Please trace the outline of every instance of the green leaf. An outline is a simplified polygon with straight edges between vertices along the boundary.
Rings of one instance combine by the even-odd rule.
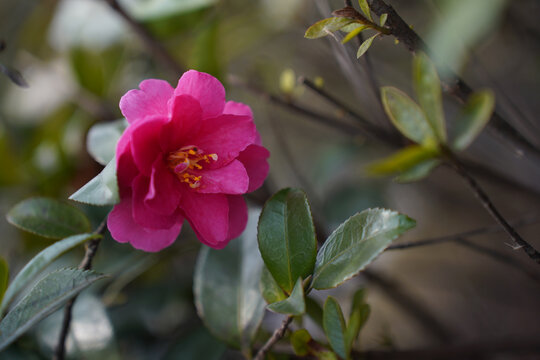
[[[326,36],[333,32],[339,30],[345,26],[355,22],[355,20],[349,18],[341,17],[333,17],[321,20],[317,22],[308,28],[304,36],[306,38],[310,39],[314,39]]]
[[[288,297],[279,286],[274,279],[266,267],[267,266],[263,266],[261,277],[261,292],[263,297],[268,304],[284,300]]]
[[[169,17],[176,15],[189,13],[215,4],[219,0],[161,0],[159,1],[131,1],[125,2],[129,13],[138,20],[150,21],[151,20],[156,20]]]
[[[427,160],[429,160],[438,155],[438,149],[428,148],[418,145],[411,145],[400,150],[386,158],[369,165],[368,170],[372,175],[386,175],[394,173],[407,171],[422,163]]]
[[[74,47],[69,54],[69,57],[75,78],[80,86],[96,96],[100,97],[104,95],[106,90],[107,82],[103,61],[100,53],[86,49],[82,47]]]
[[[359,58],[368,50],[372,43],[375,38],[381,34],[382,33],[378,33],[370,37],[363,42],[358,49],[357,54],[357,58]]]
[[[62,238],[90,231],[90,223],[87,217],[75,207],[53,199],[37,197],[27,199],[17,204],[8,212],[7,217],[8,222],[26,231],[48,238]]]
[[[394,211],[379,208],[365,210],[351,217],[339,226],[329,237],[319,251],[311,286],[316,289],[326,289],[333,288],[356,275],[371,262],[395,239],[407,230],[415,226],[415,221],[406,216]]]
[[[261,275],[262,261],[258,253],[257,244],[254,240],[255,224],[249,223],[248,229],[253,228],[253,237],[248,237],[245,232],[241,237],[233,240],[223,249],[219,250],[203,247],[200,252],[195,269],[194,284],[195,304],[199,315],[207,327],[213,335],[230,345],[238,348],[249,349],[251,343],[264,314],[265,303],[259,291],[259,284]]]
[[[86,271],[78,269],[62,269],[49,274],[35,285],[32,289],[4,318],[0,323],[0,352],[25,332],[38,322],[56,310],[66,301],[96,281],[105,277],[104,275],[91,271]]]
[[[281,301],[270,304],[267,307],[268,310],[278,313],[292,315],[301,315],[305,313],[306,309],[304,297],[303,284],[302,279],[299,277],[292,291],[290,296],[286,299]]]
[[[345,36],[341,42],[343,44],[344,44],[351,40],[363,31],[372,27],[369,25],[364,25],[362,24],[351,31]]]
[[[93,159],[102,165],[106,165],[115,158],[116,145],[120,137],[128,125],[126,119],[119,119],[114,121],[105,123],[99,123],[91,127],[87,136],[87,149]]]
[[[354,343],[358,337],[360,331],[362,327],[366,322],[370,312],[370,306],[364,302],[364,290],[360,289],[354,294],[352,308],[347,327],[345,334],[345,342],[348,350],[352,349]]]
[[[52,262],[62,254],[75,247],[89,240],[101,237],[101,235],[95,234],[81,234],[69,237],[59,241],[46,248],[32,258],[14,278],[6,292],[0,307],[0,313],[1,315],[10,303],[30,282],[32,280]]]
[[[380,17],[380,26],[383,27],[386,23],[388,16],[388,14],[387,13],[383,13]]]
[[[439,142],[446,143],[446,132],[441,91],[440,80],[435,66],[425,53],[420,52],[414,57],[413,64],[413,81],[416,94],[419,102],[433,131]]]
[[[430,174],[432,170],[438,166],[442,162],[438,159],[428,159],[421,162],[409,169],[403,172],[397,176],[394,180],[401,183],[406,183],[411,182],[418,181],[424,178]]]
[[[480,133],[490,119],[494,109],[495,103],[495,98],[493,93],[488,90],[484,90],[472,94],[463,108],[460,116],[456,122],[456,126],[455,135],[453,143],[453,148],[456,150],[462,150],[468,147]]]
[[[311,275],[314,267],[317,251],[316,236],[310,209],[305,193],[298,189],[286,188],[273,195],[266,203],[259,218],[258,233],[259,250],[268,269],[278,284],[287,294],[291,293],[296,281],[300,277],[304,279]]]
[[[299,356],[307,356],[310,351],[309,343],[312,339],[310,333],[305,329],[299,329],[301,330],[294,331],[291,336],[290,340],[293,347],[294,353]]]
[[[312,298],[308,296],[305,297],[306,307],[306,312],[309,317],[318,325],[322,328],[323,326],[323,310],[322,308],[317,301]]]
[[[9,277],[9,268],[7,263],[4,258],[3,259],[0,255],[0,302],[3,301],[4,295],[6,291],[8,285]],[[2,315],[1,307],[0,310],[0,319]]]
[[[373,21],[371,14],[371,13],[367,0],[358,0],[361,11],[363,12],[370,21]]]
[[[332,348],[340,357],[344,359],[348,358],[349,351],[348,350],[345,341],[345,335],[346,327],[345,322],[341,308],[336,299],[331,296],[329,296],[325,302],[324,306],[323,319],[324,332]]]
[[[398,89],[393,87],[382,87],[381,92],[382,100],[385,111],[396,128],[406,137],[417,143],[431,148],[437,141],[433,131],[427,120],[423,111],[410,97]]]
[[[116,173],[116,160],[113,158],[101,172],[95,177],[69,197],[70,200],[93,205],[112,205],[117,203],[120,201],[119,197]]]

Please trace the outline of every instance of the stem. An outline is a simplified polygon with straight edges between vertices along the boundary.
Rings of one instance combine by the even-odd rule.
[[[453,168],[466,182],[471,190],[486,210],[506,232],[514,242],[514,249],[522,248],[529,257],[537,263],[540,264],[540,254],[536,249],[520,236],[517,232],[506,220],[499,212],[485,192],[454,155],[449,151],[447,151],[447,157],[450,164]]]
[[[284,336],[287,329],[289,325],[293,320],[293,316],[289,314],[283,321],[281,326],[277,329],[276,329],[272,335],[260,350],[259,350],[253,360],[263,360],[266,353],[270,350],[272,346]]]
[[[75,295],[72,299],[67,302],[64,311],[64,316],[58,341],[53,358],[55,360],[63,360],[65,356],[65,348],[67,337],[69,333],[70,324],[72,319],[72,309],[77,298]],[[92,261],[100,245],[101,238],[95,238],[97,239],[92,239],[86,243],[85,250],[85,254],[83,259],[77,268],[84,270],[90,270],[92,266]],[[106,220],[104,220],[93,233],[102,234],[106,228]]]

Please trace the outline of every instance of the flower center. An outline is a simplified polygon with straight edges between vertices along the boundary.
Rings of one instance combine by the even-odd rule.
[[[217,154],[206,154],[199,148],[193,145],[185,146],[176,151],[169,153],[167,157],[167,165],[176,175],[180,181],[188,184],[192,188],[198,188],[201,184],[202,175],[196,175],[192,173],[192,170],[202,170],[204,166],[199,163],[208,163],[217,161]]]

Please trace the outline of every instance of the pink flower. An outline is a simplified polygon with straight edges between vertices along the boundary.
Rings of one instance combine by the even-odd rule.
[[[117,174],[120,196],[120,200],[108,217],[108,227],[113,238],[122,243],[129,242],[136,248],[151,252],[158,251],[172,244],[180,232],[184,219],[188,221],[202,243],[215,248],[223,248],[229,241],[242,233],[247,223],[247,206],[241,195],[254,190],[261,186],[268,172],[268,152],[261,144],[260,137],[253,122],[251,109],[246,105],[230,101],[225,103],[225,89],[217,79],[208,74],[190,70],[182,75],[175,90],[166,81],[150,79],[139,83],[140,90],[131,90],[122,97],[119,106],[130,125],[119,140],[116,151]]]

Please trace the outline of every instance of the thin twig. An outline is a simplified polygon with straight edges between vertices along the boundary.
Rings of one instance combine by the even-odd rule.
[[[53,358],[55,360],[63,360],[65,356],[65,350],[66,342],[72,318],[72,309],[77,298],[75,295],[72,299],[67,302],[64,311],[64,316],[58,341]],[[102,237],[98,238],[92,239],[86,243],[85,250],[85,254],[83,259],[77,268],[84,270],[91,270],[93,259],[98,249]],[[106,228],[106,218],[93,233],[98,234],[102,234]]]
[[[418,35],[400,16],[392,7],[388,5],[382,0],[369,0],[370,9],[379,16],[385,13],[388,15],[385,27],[389,28],[393,36],[406,46],[408,50],[414,53],[420,50],[430,52],[426,44]],[[518,153],[523,153],[523,148],[540,156],[540,149],[527,139],[505,119],[495,111],[491,120],[488,124],[498,136],[512,141],[515,145],[519,144]],[[448,71],[452,80],[441,80],[444,86],[446,91],[464,103],[473,91],[468,84],[455,73]]]
[[[171,72],[177,76],[180,76],[185,70],[179,64],[178,60],[173,57],[169,52],[146,28],[127,13],[123,6],[119,4],[117,0],[103,0],[108,3],[110,7],[118,13],[129,25],[140,38],[151,52],[162,65],[168,68]]]
[[[273,332],[272,336],[268,340],[258,352],[254,358],[254,360],[263,360],[266,353],[270,350],[272,346],[284,336],[287,329],[289,325],[293,320],[293,316],[289,314],[283,321],[280,327]]]

